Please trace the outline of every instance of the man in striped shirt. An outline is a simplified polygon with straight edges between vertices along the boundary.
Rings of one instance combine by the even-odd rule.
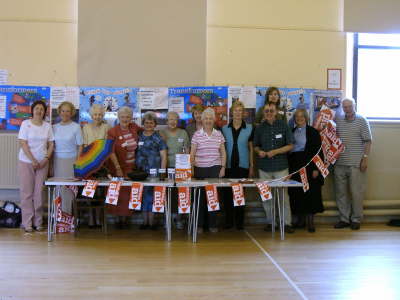
[[[345,98],[342,102],[342,107],[345,115],[337,118],[337,132],[345,146],[345,150],[340,156],[336,163],[334,170],[335,176],[336,202],[338,207],[340,220],[335,224],[334,228],[341,228],[350,227],[354,230],[360,229],[360,225],[363,215],[363,202],[366,186],[366,172],[368,165],[368,156],[370,151],[372,139],[369,123],[364,117],[355,112],[355,100],[350,98]],[[347,189],[349,186],[351,199],[348,196]]]

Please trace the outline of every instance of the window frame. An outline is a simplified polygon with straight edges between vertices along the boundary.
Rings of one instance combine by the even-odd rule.
[[[359,44],[359,33],[353,33],[353,69],[352,96],[355,100],[357,106],[358,100],[357,98],[358,94],[358,62],[359,50],[362,49],[388,50],[400,50],[400,46],[392,46],[370,45],[365,45]],[[384,117],[365,117],[369,120],[384,121],[390,122],[391,121],[396,122],[400,122],[400,115],[397,117],[390,117],[392,118]]]

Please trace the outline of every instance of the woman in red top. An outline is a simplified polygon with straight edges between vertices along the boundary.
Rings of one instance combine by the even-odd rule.
[[[119,177],[127,177],[127,174],[135,168],[135,151],[138,145],[138,132],[143,130],[131,120],[133,113],[130,107],[125,106],[119,109],[118,114],[119,124],[112,128],[108,132],[107,139],[114,140],[114,151],[111,157],[112,163],[109,167],[112,175]],[[121,187],[121,188],[117,205],[107,205],[107,212],[114,215],[119,216],[118,227],[126,227],[126,217],[132,215],[132,210],[129,209],[130,187]]]

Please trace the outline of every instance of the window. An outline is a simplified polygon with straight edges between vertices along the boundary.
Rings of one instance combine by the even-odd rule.
[[[400,91],[398,88],[400,85],[400,34],[375,34],[359,33],[354,35],[353,85],[353,96],[357,101],[357,111],[363,115],[370,119],[391,119],[400,120]]]

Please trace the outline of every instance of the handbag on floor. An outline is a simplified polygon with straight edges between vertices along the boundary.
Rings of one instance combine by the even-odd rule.
[[[12,228],[16,228],[20,227],[22,217],[21,214],[21,210],[19,206],[12,202],[8,201],[7,200],[1,208],[0,206],[0,227]]]

